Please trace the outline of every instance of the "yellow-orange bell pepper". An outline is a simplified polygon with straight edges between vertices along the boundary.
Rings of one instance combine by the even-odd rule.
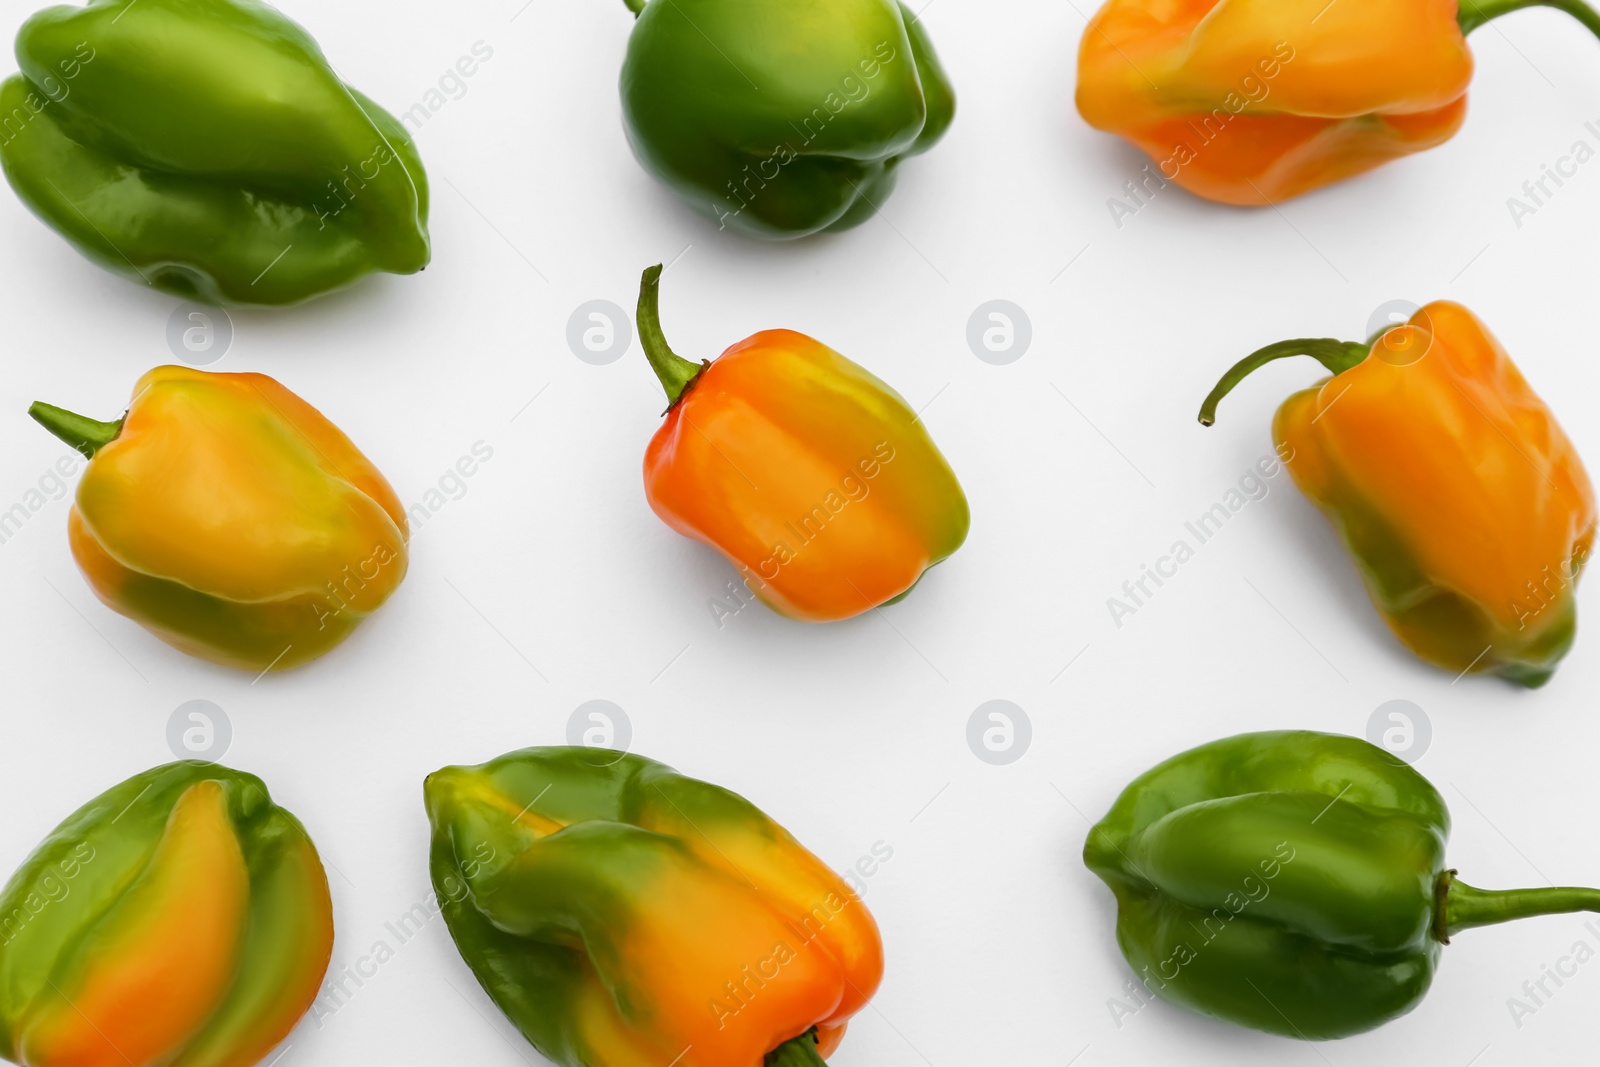
[[[1278,202],[1376,167],[1389,160],[1437,146],[1453,136],[1464,120],[1473,59],[1464,36],[1490,19],[1521,8],[1542,5],[1567,11],[1600,36],[1600,16],[1580,0],[1463,0],[1458,11],[1456,0],[1111,0],[1091,19],[1080,44],[1076,106],[1095,128],[1121,135],[1145,150],[1159,171],[1140,183],[1151,193],[1169,180],[1204,198],[1243,206]]]
[[[29,857],[0,893],[0,1057],[26,1067],[248,1067],[264,1058],[287,1034],[313,1002],[331,956],[333,925],[328,880],[313,844],[295,817],[272,802],[261,779],[214,764],[188,760],[148,770],[107,791],[71,815]]]
[[[849,618],[906,595],[928,569],[956,551],[966,539],[970,518],[967,500],[954,474],[914,412],[890,387],[855,363],[807,336],[788,330],[762,331],[727,349],[718,360],[697,364],[681,358],[668,347],[658,322],[659,265],[644,273],[638,312],[640,341],[670,400],[664,423],[650,443],[643,466],[647,499],[658,516],[678,532],[716,547],[736,565],[750,590],[776,612],[814,623]]]
[[[391,595],[406,574],[408,525],[403,507],[385,478],[343,433],[312,406],[268,376],[251,373],[213,373],[165,365],[141,377],[126,415],[113,423],[91,420],[46,404],[34,403],[29,415],[90,458],[69,517],[70,548],[84,576],[102,602],[186,653],[256,673],[293,667],[327,653]]]
[[[1490,671],[1533,688],[1546,683],[1575,638],[1575,585],[1594,543],[1597,516],[1594,491],[1579,455],[1545,404],[1531,389],[1499,343],[1469,310],[1452,302],[1435,302],[1366,343],[1304,338],[1266,347],[1233,367],[1203,404],[1200,422],[1211,425],[1217,404],[1244,376],[1271,360],[1305,354],[1318,359],[1335,377],[1292,396],[1278,409],[1273,437],[1297,485],[1329,518],[1354,556],[1375,605],[1395,634],[1421,658],[1457,673]]]

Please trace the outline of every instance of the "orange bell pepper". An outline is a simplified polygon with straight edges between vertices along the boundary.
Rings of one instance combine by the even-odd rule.
[[[1580,0],[1464,0],[1459,11],[1453,0],[1111,0],[1089,22],[1080,45],[1076,102],[1080,114],[1094,127],[1126,137],[1146,152],[1160,171],[1143,182],[1152,193],[1170,180],[1202,198],[1237,205],[1273,204],[1443,143],[1456,133],[1464,119],[1473,59],[1464,36],[1491,18],[1540,4],[1567,11],[1600,37],[1600,16]]]
[[[664,423],[648,447],[644,467],[647,501],[671,528],[720,550],[738,567],[748,588],[769,607],[791,618],[812,622],[846,619],[906,595],[928,569],[959,549],[969,530],[969,504],[955,476],[914,412],[898,394],[860,366],[805,335],[786,330],[762,331],[727,349],[719,359],[698,364],[678,357],[666,344],[658,318],[659,265],[644,272],[638,311],[640,341],[670,400]]]
[[[250,672],[287,669],[322,655],[341,642],[392,594],[407,572],[407,517],[390,484],[346,436],[311,405],[268,376],[248,373],[213,373],[166,365],[148,372],[136,385],[129,409],[120,421],[100,422],[39,402],[29,409],[35,420],[90,458],[69,517],[69,540],[79,568],[101,601],[183,652]]]
[[[1291,396],[1277,411],[1272,436],[1297,485],[1329,518],[1356,559],[1373,602],[1397,637],[1420,657],[1454,672],[1492,672],[1532,688],[1546,683],[1575,638],[1575,586],[1594,541],[1597,517],[1594,490],[1574,446],[1497,341],[1469,310],[1453,302],[1435,302],[1365,344],[1319,339],[1288,341],[1261,349],[1232,368],[1204,402],[1199,421],[1211,426],[1218,402],[1244,377],[1267,362],[1300,354],[1317,358],[1335,377]]]

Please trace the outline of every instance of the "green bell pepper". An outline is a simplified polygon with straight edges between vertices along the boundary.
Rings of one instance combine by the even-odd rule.
[[[155,288],[216,304],[286,305],[341,287],[372,271],[413,274],[429,262],[427,182],[415,147],[398,120],[341,81],[308,33],[272,8],[252,0],[94,0],[86,6],[45,8],[24,23],[15,45],[21,72],[0,84],[0,165],[22,201],[92,261]]]
[[[487,993],[543,1056],[565,1067],[820,1067],[880,983],[883,963],[879,930],[865,906],[840,877],[746,799],[645,758],[595,748],[531,748],[473,767],[448,767],[428,776],[424,795],[433,832],[430,868],[436,896],[456,945]]]
[[[1410,1011],[1427,992],[1445,944],[1460,930],[1536,915],[1600,910],[1600,891],[1576,887],[1483,892],[1460,881],[1443,860],[1451,820],[1443,800],[1428,780],[1387,752],[1359,738],[1303,731],[1245,734],[1201,746],[1163,762],[1131,783],[1087,839],[1083,860],[1117,896],[1117,941],[1141,984],[1159,998],[1251,1028],[1303,1039],[1333,1039],[1369,1030]]]
[[[783,239],[847,229],[866,220],[892,192],[901,160],[928,150],[942,137],[954,117],[955,97],[921,22],[898,0],[786,0],[779,4],[737,0],[625,0],[637,17],[620,78],[626,132],[639,162],[691,206],[727,227],[762,238]]]

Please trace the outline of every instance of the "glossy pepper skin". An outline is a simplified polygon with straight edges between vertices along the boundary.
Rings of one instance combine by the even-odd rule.
[[[1600,891],[1575,887],[1483,892],[1462,882],[1443,864],[1451,817],[1439,793],[1425,778],[1384,750],[1356,737],[1302,731],[1245,734],[1200,746],[1163,762],[1131,783],[1086,839],[1084,862],[1117,896],[1117,941],[1143,987],[1167,1001],[1251,1028],[1308,1040],[1334,1039],[1370,1030],[1415,1008],[1429,988],[1444,945],[1460,930],[1537,915],[1600,910]]]
[[[90,458],[69,517],[69,540],[78,566],[101,602],[187,654],[256,673],[298,666],[333,649],[394,592],[408,570],[408,518],[387,480],[342,432],[312,406],[267,375],[214,373],[163,365],[139,379],[128,411],[118,422],[100,423],[40,402],[29,415]]]
[[[1273,422],[1273,438],[1298,487],[1323,511],[1350,549],[1376,608],[1399,639],[1420,657],[1453,672],[1492,672],[1531,688],[1546,683],[1575,639],[1575,588],[1595,539],[1596,507],[1593,488],[1572,443],[1492,335],[1469,310],[1453,302],[1434,302],[1366,344],[1307,338],[1266,347],[1234,366],[1205,401],[1200,422],[1211,424],[1218,401],[1251,371],[1274,359],[1310,354],[1336,376],[1285,400]]]
[[[94,0],[85,7],[49,7],[25,22],[15,45],[21,72],[0,85],[0,164],[23,202],[90,259],[143,285],[217,304],[286,305],[338,288],[376,270],[410,275],[429,262],[427,181],[415,147],[398,120],[339,79],[311,36],[276,10],[255,0]]]
[[[646,496],[654,512],[674,530],[718,549],[739,569],[745,585],[769,607],[790,618],[817,623],[849,618],[906,595],[929,568],[954,553],[965,540],[970,520],[967,497],[915,413],[895,391],[858,365],[805,335],[786,330],[762,331],[727,349],[717,360],[696,364],[676,356],[666,344],[658,318],[659,265],[645,271],[638,312],[640,339],[670,401],[664,422],[648,446],[644,466]]]
[[[98,796],[57,827],[0,891],[0,1057],[26,1067],[247,1067],[260,1061],[286,1036],[314,1000],[330,959],[333,931],[328,882],[314,846],[295,817],[274,804],[259,778],[214,764],[188,760],[148,770]]]
[[[870,217],[892,193],[903,160],[931,149],[954,119],[955,97],[922,23],[899,0],[783,0],[764,4],[735,0],[627,0],[637,17],[620,79],[623,113],[629,142],[643,166],[693,208],[727,227],[758,238],[783,239],[851,228]]]
[[[883,970],[881,939],[873,916],[837,875],[746,799],[638,756],[596,748],[546,747],[514,752],[477,767],[448,767],[428,776],[424,795],[433,833],[430,874],[455,944],[489,995],[543,1056],[566,1067],[757,1067],[819,1065],[841,1042],[847,1022],[876,992]]]
[[[1239,206],[1280,202],[1447,141],[1462,126],[1474,61],[1464,36],[1490,19],[1528,6],[1550,6],[1568,12],[1600,36],[1600,17],[1581,0],[1481,0],[1399,0],[1243,0],[1110,0],[1091,20],[1080,43],[1077,96],[1078,111],[1094,128],[1122,135],[1147,153],[1154,164],[1141,182],[1148,193],[1171,181],[1203,198]]]

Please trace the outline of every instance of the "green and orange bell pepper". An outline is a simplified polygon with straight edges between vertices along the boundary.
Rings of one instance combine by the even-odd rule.
[[[1089,22],[1079,46],[1077,109],[1091,126],[1126,137],[1148,154],[1158,170],[1141,183],[1151,193],[1170,181],[1206,199],[1240,205],[1273,204],[1443,143],[1459,131],[1466,114],[1466,97],[1474,65],[1465,35],[1494,17],[1531,6],[1550,6],[1569,13],[1600,36],[1600,16],[1581,0],[1464,0],[1387,0],[1175,0],[1154,5],[1144,0],[1109,0]]]
[[[328,882],[315,848],[296,818],[273,803],[261,779],[213,764],[190,761],[158,767],[129,779],[86,804],[54,830],[0,891],[0,1056],[25,1067],[247,1067],[260,1061],[288,1034],[316,997],[332,953],[333,927]]]
[[[754,595],[784,616],[811,622],[849,618],[906,595],[927,569],[953,554],[966,539],[970,519],[967,498],[916,413],[898,394],[868,371],[811,338],[789,330],[764,330],[727,349],[717,360],[698,364],[675,355],[662,336],[658,306],[659,265],[644,273],[638,310],[640,341],[667,394],[670,408],[647,450],[644,471],[647,500],[658,516],[676,531],[715,547],[734,563]]]
[[[1487,328],[1459,303],[1434,302],[1366,343],[1304,338],[1265,347],[1232,367],[1205,401],[1199,419],[1210,426],[1219,401],[1254,369],[1280,358],[1309,354],[1335,376],[1284,401],[1273,422],[1273,438],[1297,485],[1328,516],[1354,556],[1375,605],[1395,634],[1420,657],[1454,672],[1493,672],[1530,687],[1546,683],[1575,638],[1575,585],[1594,543],[1597,515],[1593,487],[1572,442]]]
[[[386,479],[343,433],[312,406],[265,374],[215,373],[164,365],[140,378],[127,414],[112,423],[93,420],[38,402],[29,411],[38,422],[90,458],[68,520],[71,552],[99,599],[170,644],[192,655],[253,672],[285,669],[312,660],[338,645],[397,589],[408,567],[406,512]]]
[[[565,1067],[801,1067],[820,1064],[842,1041],[847,1023],[877,991],[884,965],[877,923],[845,881],[746,799],[636,755],[591,748],[532,748],[509,754],[477,767],[448,767],[428,776],[424,795],[433,833],[430,867],[435,891],[458,949],[492,999],[544,1056]]]

